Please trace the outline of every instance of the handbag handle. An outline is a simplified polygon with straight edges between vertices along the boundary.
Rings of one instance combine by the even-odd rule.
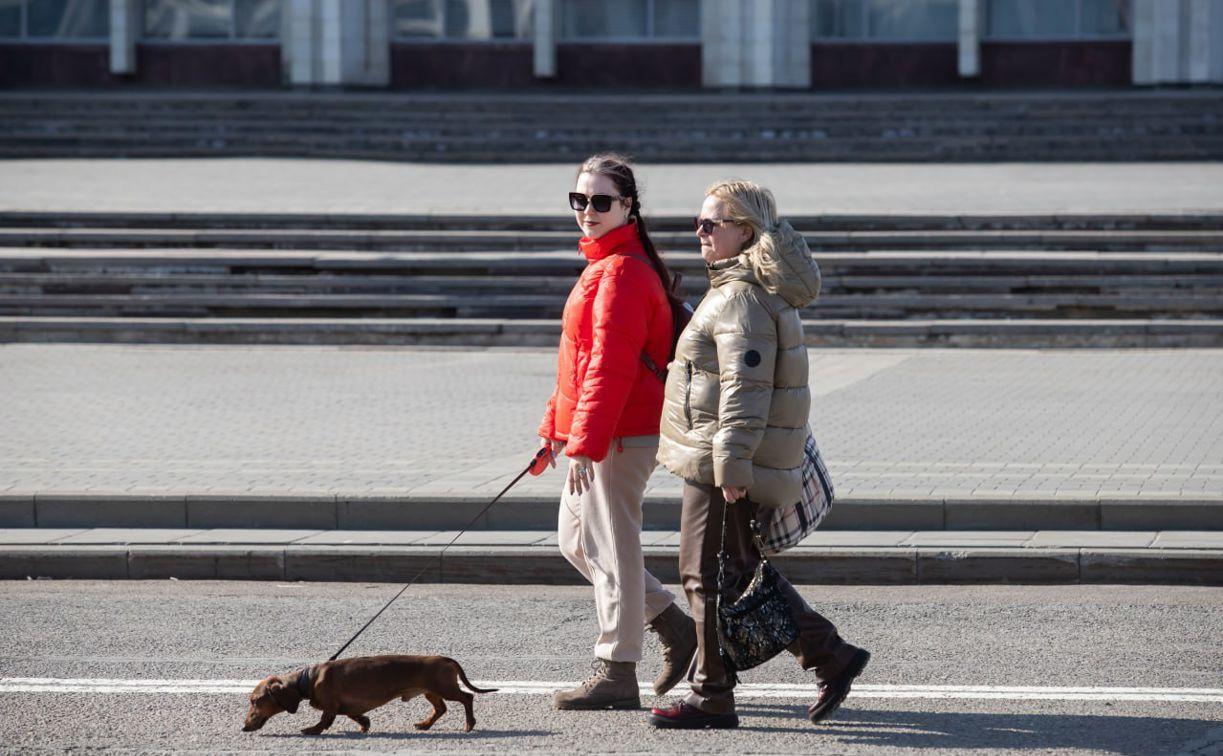
[[[727,525],[727,511],[731,505],[724,497],[720,548],[718,554],[718,570],[717,581],[719,602],[724,588],[724,567],[729,558],[725,550],[725,544]],[[753,514],[750,524],[753,543],[757,550],[761,561],[768,563],[758,521]],[[751,503],[746,495],[740,500],[746,504]]]

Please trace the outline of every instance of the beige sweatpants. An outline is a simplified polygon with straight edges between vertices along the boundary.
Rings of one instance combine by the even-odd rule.
[[[675,597],[645,568],[641,544],[642,500],[647,481],[656,463],[657,446],[622,447],[613,441],[612,449],[603,461],[594,463],[592,487],[579,496],[563,491],[559,509],[558,536],[561,553],[593,585],[600,633],[594,648],[595,657],[608,661],[637,662],[641,660],[645,625],[673,603]]]

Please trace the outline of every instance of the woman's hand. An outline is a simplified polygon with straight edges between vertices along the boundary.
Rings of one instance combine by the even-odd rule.
[[[581,456],[570,457],[570,465],[567,478],[568,491],[572,494],[580,495],[591,488],[593,481],[593,462],[589,457]]]
[[[722,486],[721,488],[724,498],[727,503],[733,503],[747,494],[747,487]]]
[[[549,464],[554,470],[556,467],[556,458],[564,447],[564,442],[557,440],[541,437],[541,446],[546,447],[550,447],[549,452]]]

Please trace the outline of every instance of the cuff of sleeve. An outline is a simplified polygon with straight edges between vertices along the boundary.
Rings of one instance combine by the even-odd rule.
[[[601,462],[606,458],[608,449],[606,446],[596,453],[584,438],[574,439],[572,436],[566,444],[565,453],[568,457],[585,456],[595,462]]]
[[[753,485],[753,475],[750,461],[734,459],[722,459],[714,458],[714,479],[716,485],[749,488]]]

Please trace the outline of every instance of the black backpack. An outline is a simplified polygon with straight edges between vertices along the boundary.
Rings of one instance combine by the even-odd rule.
[[[676,346],[680,336],[690,321],[694,311],[691,305],[684,301],[679,294],[680,284],[683,275],[677,272],[673,277],[672,284],[667,294],[672,316],[672,332],[668,357],[668,363],[675,358]],[[665,383],[667,373],[666,367],[657,365],[643,349],[640,356],[642,361],[653,374]]]

